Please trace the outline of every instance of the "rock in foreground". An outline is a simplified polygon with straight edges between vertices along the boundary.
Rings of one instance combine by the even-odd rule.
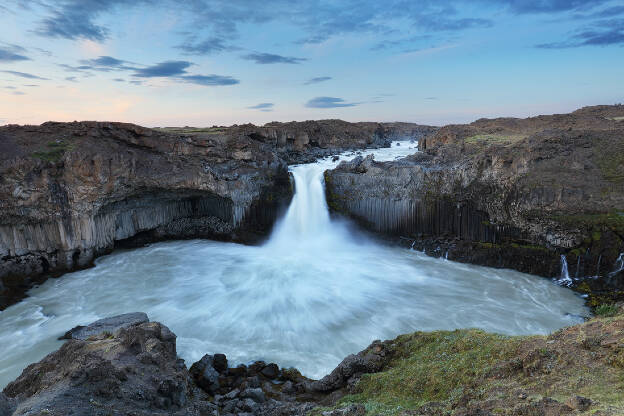
[[[407,334],[388,341],[375,341],[362,352],[346,357],[340,365],[321,380],[308,380],[295,369],[284,369],[272,363],[256,362],[231,368],[224,354],[207,355],[188,369],[176,355],[174,334],[158,322],[137,322],[124,327],[125,316],[109,318],[101,321],[123,323],[114,333],[96,330],[100,325],[87,325],[94,333],[85,340],[71,339],[55,352],[25,369],[22,375],[0,392],[0,416],[35,415],[243,415],[276,416],[314,414],[328,416],[398,415],[445,416],[503,415],[512,416],[584,415],[618,416],[624,413],[624,309],[615,306],[608,317],[600,317],[583,324],[562,329],[548,336],[507,337],[472,329]]]

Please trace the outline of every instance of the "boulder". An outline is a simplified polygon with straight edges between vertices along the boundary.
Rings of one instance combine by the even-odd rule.
[[[17,401],[14,416],[36,414],[65,415],[70,408],[74,414],[105,415],[114,414],[155,415],[209,415],[215,407],[206,401],[207,397],[193,382],[183,363],[176,355],[176,336],[163,324],[140,320],[132,325],[123,325],[112,333],[95,332],[86,339],[70,339],[58,350],[50,354],[40,361],[27,367],[19,377],[4,389],[4,394]],[[124,322],[116,317],[109,322]]]
[[[61,337],[58,339],[73,339],[86,340],[90,337],[106,333],[111,335],[118,331],[119,329],[128,327],[132,325],[149,322],[147,314],[140,312],[135,312],[115,316],[98,320],[86,326],[77,326],[68,331]]]

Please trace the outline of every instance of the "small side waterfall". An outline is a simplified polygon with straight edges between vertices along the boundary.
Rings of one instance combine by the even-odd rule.
[[[563,286],[570,287],[573,283],[573,282],[569,275],[568,268],[567,260],[565,255],[561,255],[561,272],[560,277],[556,282],[561,285]]]
[[[609,277],[612,277],[624,270],[624,253],[620,253],[618,259],[616,260],[615,267],[613,271],[609,273]]]

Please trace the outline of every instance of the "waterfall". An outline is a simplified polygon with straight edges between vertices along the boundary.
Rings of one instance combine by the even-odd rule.
[[[566,256],[562,254],[560,258],[561,258],[561,272],[560,277],[557,281],[558,284],[568,287],[572,285],[573,282],[569,275],[568,268],[567,259],[566,261]]]
[[[318,245],[319,241],[325,244],[332,239],[333,230],[326,201],[323,179],[323,174],[326,167],[322,164],[309,164],[292,167],[291,172],[295,182],[295,193],[285,216],[277,225],[267,245],[278,250],[291,251],[302,246]]]
[[[609,277],[612,277],[624,270],[624,253],[620,253],[619,256],[616,261],[614,270],[613,271],[609,273]]]

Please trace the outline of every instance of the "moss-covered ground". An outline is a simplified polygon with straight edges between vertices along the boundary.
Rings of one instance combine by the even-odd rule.
[[[624,317],[615,305],[601,309],[602,315],[582,324],[560,330],[548,336],[532,336],[512,337],[488,333],[474,329],[450,331],[420,332],[401,336],[390,342],[390,355],[383,371],[363,376],[352,391],[338,402],[336,407],[341,408],[354,403],[363,405],[368,415],[465,415],[469,414],[520,415],[572,414],[603,415],[624,415]],[[578,395],[590,399],[592,404],[587,409],[575,408],[569,399]]]

